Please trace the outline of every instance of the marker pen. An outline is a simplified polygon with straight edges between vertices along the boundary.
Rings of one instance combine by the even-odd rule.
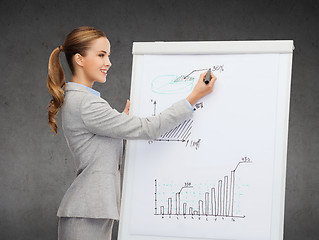
[[[205,79],[205,84],[209,84],[209,83],[211,79],[211,68],[209,68],[209,70],[207,72]]]

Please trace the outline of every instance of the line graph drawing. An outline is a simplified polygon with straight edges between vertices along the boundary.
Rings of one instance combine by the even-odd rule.
[[[220,71],[220,72],[224,71],[224,65],[216,65],[212,67],[211,66],[211,71],[215,72],[216,71]],[[208,70],[210,68],[207,68],[203,69],[193,70],[192,72],[185,76],[185,78],[192,74],[193,72],[200,71]]]
[[[191,132],[193,121],[192,119],[189,119],[180,124],[176,127],[165,133],[158,139],[154,139],[157,141],[179,141],[183,142],[187,141],[187,140],[191,134]]]
[[[205,192],[204,199],[197,199],[196,205],[191,203],[188,196],[190,195],[186,190],[194,188],[191,182],[187,182],[172,196],[168,198],[166,206],[162,205],[158,207],[158,182],[155,178],[154,209],[154,215],[165,217],[166,216],[170,218],[175,215],[178,220],[180,215],[184,217],[184,219],[188,216],[192,218],[196,217],[206,217],[207,222],[209,217],[215,217],[215,221],[219,218],[230,218],[233,222],[238,218],[242,219],[246,217],[245,215],[236,215],[234,203],[235,197],[236,175],[236,171],[240,165],[250,163],[252,162],[249,157],[243,157],[242,159],[230,173],[230,177],[226,175],[216,183],[216,187],[211,187],[210,190]]]
[[[210,68],[206,68],[204,69],[200,69],[192,70],[189,74],[185,75],[162,75],[158,76],[151,81],[151,91],[158,94],[169,94],[186,93],[191,91],[193,87],[195,79],[194,77],[190,76],[194,72],[207,70]],[[223,72],[224,70],[224,65],[216,65],[212,67],[210,67],[212,72],[216,71]]]
[[[197,150],[199,148],[201,139],[196,140],[190,140],[189,138],[191,135],[194,121],[192,119],[188,119],[183,122],[173,129],[169,130],[171,131],[166,132],[156,139],[150,140],[149,143],[153,143],[154,141],[161,142],[182,142],[186,144],[185,146],[193,147]],[[150,99],[153,104],[153,111],[152,115],[156,117],[157,101],[158,100]],[[194,105],[194,110],[195,111],[204,107],[203,101]]]

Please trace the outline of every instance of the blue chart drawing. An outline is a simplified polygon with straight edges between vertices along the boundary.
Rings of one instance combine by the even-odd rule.
[[[194,204],[189,200],[193,190],[191,190],[194,186],[189,182],[185,182],[185,185],[178,191],[174,193],[174,196],[167,198],[166,204],[158,207],[158,187],[159,185],[157,179],[155,179],[155,189],[154,200],[155,210],[154,215],[162,216],[162,218],[176,216],[179,220],[178,216],[182,216],[185,218],[188,216],[192,218],[196,216],[200,217],[204,216],[208,222],[208,217],[215,217],[215,222],[218,217],[225,218],[231,218],[232,222],[237,218],[244,218],[247,216],[241,215],[236,215],[235,212],[234,201],[235,197],[236,175],[236,171],[241,164],[253,163],[252,162],[249,157],[243,157],[241,161],[237,165],[230,173],[230,180],[228,176],[224,176],[223,179],[219,180],[215,187],[211,187],[209,191],[205,192],[204,199],[197,199],[197,202]]]
[[[179,75],[181,76],[175,75],[161,75],[157,77],[151,81],[151,89],[154,93],[161,94],[169,94],[186,93],[190,92],[192,90],[195,78],[190,76],[193,72],[200,71],[208,70],[208,68],[204,69],[199,69],[191,71],[188,75]],[[224,65],[216,65],[210,68],[212,72],[217,71],[221,72],[224,71]]]
[[[189,92],[192,90],[194,81],[195,78],[191,77],[180,76],[174,75],[162,75],[157,77],[151,81],[151,90],[156,93],[161,94],[168,94],[185,93]]]

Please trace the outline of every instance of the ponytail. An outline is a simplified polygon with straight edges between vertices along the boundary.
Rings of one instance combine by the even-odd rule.
[[[50,56],[49,60],[48,69],[47,86],[48,90],[52,97],[49,104],[47,108],[48,114],[48,122],[51,129],[51,132],[55,132],[55,136],[57,133],[57,129],[56,116],[64,101],[65,78],[64,72],[60,62],[60,52],[64,50],[62,45],[54,49]]]

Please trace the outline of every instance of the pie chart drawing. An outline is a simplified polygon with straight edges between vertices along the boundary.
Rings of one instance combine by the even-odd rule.
[[[183,75],[179,76],[175,75],[162,75],[157,77],[151,81],[151,90],[156,93],[161,94],[169,94],[186,93],[191,91],[193,87],[194,82],[194,78],[189,76],[187,77],[183,76]]]

